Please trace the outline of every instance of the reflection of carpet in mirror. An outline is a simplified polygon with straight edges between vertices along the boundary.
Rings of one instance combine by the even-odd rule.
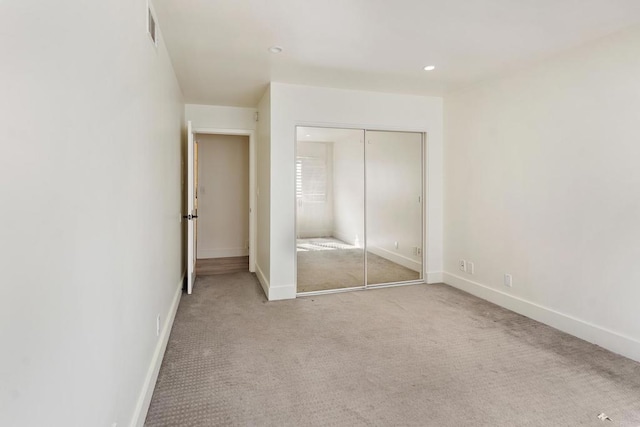
[[[323,238],[325,239],[299,239],[297,257],[297,292],[304,292],[337,289],[363,286],[364,278],[364,262],[363,249],[348,245],[336,239]],[[406,281],[419,279],[419,273],[374,254],[368,252],[368,280],[370,284]],[[315,250],[307,248],[314,247],[339,247],[343,244],[352,249]]]

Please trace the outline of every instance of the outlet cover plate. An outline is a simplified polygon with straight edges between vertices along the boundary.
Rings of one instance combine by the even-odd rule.
[[[512,275],[510,274],[504,274],[504,286],[508,287],[512,287]]]
[[[467,261],[466,266],[466,272],[472,275],[474,274],[474,263],[472,262]]]

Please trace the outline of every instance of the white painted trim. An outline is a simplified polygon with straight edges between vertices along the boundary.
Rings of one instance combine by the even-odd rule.
[[[363,291],[368,289],[364,286],[358,286],[356,287],[341,288],[317,291],[299,292],[296,293],[296,298],[303,297],[312,296],[325,295],[339,293],[353,292],[358,291]]]
[[[311,127],[330,128],[345,129],[358,130],[381,131],[401,132],[420,133],[427,133],[428,129],[421,127],[411,127],[374,124],[354,123],[324,122],[312,121],[295,121],[295,127]]]
[[[640,362],[640,341],[625,335],[607,329],[574,317],[531,302],[515,296],[453,274],[444,272],[444,282],[449,285],[535,320],[624,356]]]
[[[195,168],[195,135],[192,128],[192,122],[188,120],[187,125],[187,191],[187,210],[186,215],[195,215],[195,184],[194,180]],[[187,293],[191,295],[195,281],[196,243],[196,219],[187,220]]]
[[[291,284],[287,286],[269,287],[268,298],[269,301],[283,300],[290,299],[296,299],[296,285]]]
[[[262,270],[259,265],[256,265],[256,274],[266,296],[269,301],[292,299],[296,299],[296,289],[295,285],[275,287],[271,287],[269,282],[266,278]]]
[[[131,427],[142,427],[144,424],[160,369],[172,327],[182,294],[182,288],[186,273],[184,272],[178,286],[171,305],[168,312],[165,317],[165,321],[146,375],[130,424]]]
[[[230,135],[245,136],[249,136],[249,195],[250,193],[249,207],[250,211],[249,216],[249,238],[250,242],[249,255],[249,272],[256,272],[257,225],[256,211],[257,207],[257,177],[256,154],[256,131],[248,129],[234,129],[212,128],[196,128],[192,130],[196,134]]]
[[[369,285],[364,289],[371,290],[393,287],[411,286],[418,285],[425,285],[425,282],[420,280],[412,280],[414,281],[397,282],[393,282],[373,285]]]
[[[402,255],[377,246],[368,247],[368,251],[392,262],[403,266],[417,272],[422,273],[422,266],[419,262],[406,257]]]
[[[426,278],[425,282],[428,284],[442,283],[443,281],[443,272],[427,272],[426,274]]]
[[[268,300],[269,294],[269,282],[266,278],[262,270],[258,264],[256,264],[256,270],[255,272],[259,282],[261,285],[264,293]]]
[[[429,135],[427,132],[422,132],[422,195],[423,199],[422,210],[422,259],[423,277],[428,278],[428,272],[430,267],[429,262],[429,254],[431,253],[433,245],[428,241],[433,223],[429,214],[430,197],[429,196],[430,171],[429,164],[429,151],[430,147],[428,139]],[[424,283],[431,283],[427,279]],[[441,222],[440,227],[444,226]]]
[[[245,256],[249,255],[249,249],[239,247],[241,248],[226,248],[210,249],[198,248],[197,253],[197,258],[200,259],[221,258],[230,257],[234,257]]]

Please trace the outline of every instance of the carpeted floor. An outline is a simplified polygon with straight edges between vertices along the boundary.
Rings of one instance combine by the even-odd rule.
[[[267,302],[253,275],[246,272],[198,278],[193,295],[182,297],[145,425],[150,426],[595,426],[640,426],[640,364],[632,361],[444,285],[417,285]],[[611,417],[611,422],[597,419],[602,412]]]
[[[297,292],[307,292],[364,286],[364,253],[363,249],[352,246],[333,238],[318,238],[314,239],[299,239],[297,255]],[[420,273],[388,260],[368,251],[367,267],[368,271],[367,280],[369,284],[380,284],[416,280],[420,278]]]

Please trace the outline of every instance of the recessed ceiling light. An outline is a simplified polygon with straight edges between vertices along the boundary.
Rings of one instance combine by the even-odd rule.
[[[423,68],[426,71],[431,71],[435,69],[436,67],[433,65],[428,65]]]
[[[312,135],[308,134],[307,133],[306,137],[310,137]]]
[[[270,53],[277,54],[282,52],[283,50],[283,48],[279,46],[273,46],[268,49]]]

